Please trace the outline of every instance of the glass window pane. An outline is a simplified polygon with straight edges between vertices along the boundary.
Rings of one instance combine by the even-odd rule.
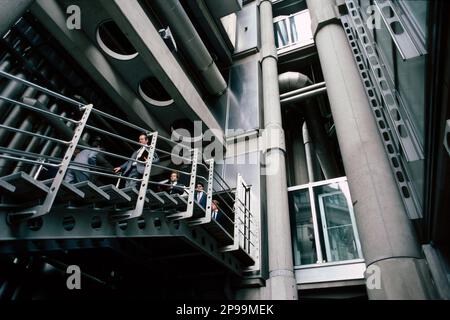
[[[308,189],[304,189],[300,190],[292,191],[289,194],[289,198],[291,221],[295,265],[304,265],[317,263],[317,254],[315,246],[314,231],[311,209],[310,197]]]
[[[396,86],[405,105],[406,111],[413,124],[422,146],[424,145],[425,131],[424,133],[425,121],[424,107],[425,105],[425,71],[426,61],[425,56],[419,57],[405,61],[402,60],[401,57],[397,56],[397,84]]]
[[[359,253],[358,244],[356,236],[356,227],[354,224],[353,212],[349,209],[348,205],[350,197],[347,184],[345,183],[333,183],[328,185],[315,187],[314,192],[318,222],[320,226],[320,236],[322,239],[322,252],[323,258],[326,262],[330,262],[350,260],[361,258]]]
[[[384,22],[382,20],[380,24],[380,29],[374,28],[374,35],[375,33],[377,47],[380,52],[385,63],[391,79],[394,79],[394,50],[396,50],[393,43],[389,32]]]
[[[313,38],[311,28],[311,22],[310,18],[309,11],[305,11],[290,17],[291,39],[292,43],[305,42],[310,42]]]
[[[288,32],[287,21],[288,20],[284,19],[279,21],[274,24],[275,36],[276,47],[279,48],[285,46],[289,44],[289,37]]]
[[[412,1],[402,1],[402,3],[406,5],[409,10],[413,15],[414,19],[420,28],[423,37],[426,38],[428,30],[427,24],[428,16],[428,11],[429,1],[425,0],[416,0]]]

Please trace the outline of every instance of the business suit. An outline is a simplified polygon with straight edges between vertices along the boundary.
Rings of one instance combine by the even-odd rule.
[[[207,194],[203,191],[199,191],[201,192],[196,191],[195,196],[195,200],[198,202],[201,207],[206,208],[207,196]]]
[[[140,152],[142,148],[140,148],[133,153],[130,160],[127,161],[120,166],[120,171],[122,171],[124,176],[128,177],[133,178],[139,179],[142,175],[144,173],[145,165],[141,163],[136,161]],[[127,180],[125,187],[132,187],[137,186],[138,182],[133,180]],[[153,158],[153,163],[159,162],[159,158],[155,151]],[[145,149],[140,157],[142,160],[139,161],[144,161],[142,158],[146,152]],[[148,151],[147,154],[148,156]]]
[[[233,236],[234,234],[234,225],[232,221],[220,210],[216,210],[211,212],[212,219],[216,220],[218,224],[219,224],[228,232],[230,236]]]
[[[98,151],[88,150],[86,149],[79,152],[73,161],[73,163],[78,163],[82,164],[95,166],[97,163],[97,159]],[[81,171],[72,169],[68,169],[66,174],[64,180],[69,183],[76,183],[89,180],[90,176],[89,172]],[[86,170],[88,168],[80,167],[79,168]],[[76,165],[72,165],[75,169]]]
[[[185,194],[185,186],[182,184],[177,182],[175,183],[170,183],[171,185],[168,190],[167,192],[170,194],[177,194],[181,195]]]

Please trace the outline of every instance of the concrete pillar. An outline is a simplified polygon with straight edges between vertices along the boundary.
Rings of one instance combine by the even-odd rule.
[[[297,299],[297,293],[295,276],[293,270],[292,241],[291,237],[287,189],[284,133],[282,127],[282,120],[279,93],[277,62],[277,53],[274,38],[272,4],[270,0],[262,0],[260,4],[261,42],[262,59],[264,122],[266,137],[266,149],[265,158],[267,167],[266,180],[268,237],[269,269],[269,276],[270,298],[286,300],[291,299]]]
[[[367,280],[376,287],[376,277],[380,276],[380,288],[368,289],[369,299],[426,299],[435,297],[430,277],[411,223],[408,219],[397,187],[378,131],[361,80],[342,26],[337,18],[335,0],[307,0],[312,20],[313,31],[325,80],[342,156],[354,205],[356,220],[364,256],[368,269],[366,273]]]
[[[35,0],[2,0],[0,3],[0,37],[2,37],[9,29],[23,14],[30,6]]]

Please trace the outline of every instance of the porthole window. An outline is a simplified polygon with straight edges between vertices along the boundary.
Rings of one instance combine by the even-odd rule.
[[[163,106],[168,106],[173,103],[173,99],[171,97],[158,80],[154,77],[149,77],[141,82],[138,87],[138,91],[141,97],[147,102],[153,105],[158,106],[165,107]]]
[[[138,54],[137,50],[135,49],[126,36],[115,22],[111,20],[103,22],[98,26],[96,35],[98,43],[102,50],[110,56],[116,59],[123,60],[130,60],[136,57]]]

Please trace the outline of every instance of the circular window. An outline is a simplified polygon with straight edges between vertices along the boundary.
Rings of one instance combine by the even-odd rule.
[[[156,106],[168,106],[173,103],[173,100],[158,80],[154,77],[150,77],[140,82],[138,89],[139,93],[144,100],[149,103]]]
[[[125,35],[114,21],[109,20],[102,23],[98,26],[96,35],[98,43],[102,50],[112,57],[116,59],[123,60],[129,60],[134,58],[139,54],[136,50]]]

